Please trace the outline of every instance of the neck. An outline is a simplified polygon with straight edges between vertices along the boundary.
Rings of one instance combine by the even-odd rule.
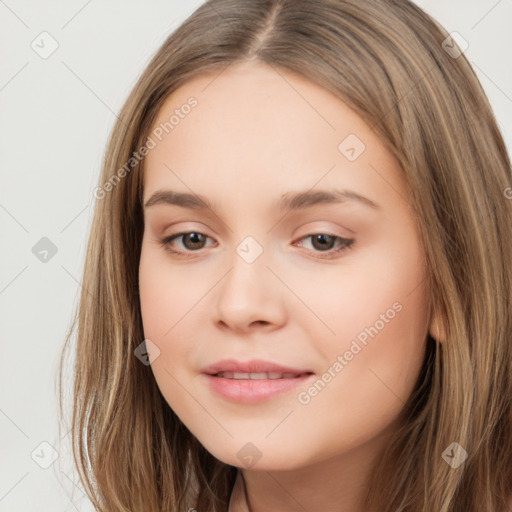
[[[372,468],[376,462],[387,439],[385,433],[350,451],[297,469],[281,470],[266,469],[257,470],[243,469],[242,473],[245,483],[248,507],[250,512],[303,512],[307,510],[322,510],[322,512],[370,512],[362,510],[362,504],[366,494],[367,479]]]

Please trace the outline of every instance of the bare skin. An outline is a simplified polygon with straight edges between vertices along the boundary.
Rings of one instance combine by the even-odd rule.
[[[193,96],[199,102],[145,157],[144,204],[160,189],[204,195],[216,206],[212,212],[166,204],[145,207],[145,226],[139,273],[141,306],[145,336],[161,350],[151,366],[159,388],[170,406],[209,452],[226,463],[242,468],[251,512],[294,511],[359,512],[364,482],[416,381],[423,360],[427,333],[441,339],[444,334],[436,317],[428,317],[424,254],[408,199],[401,167],[374,132],[345,104],[323,88],[299,76],[255,62],[232,65],[219,74],[203,75],[185,84],[167,100],[154,124],[155,129]],[[261,359],[314,372],[307,384],[256,403],[241,403],[212,392],[202,368],[226,357],[243,361]],[[276,204],[284,193],[335,189],[354,191],[377,204],[376,208],[355,199],[280,212]],[[256,241],[241,247],[253,255],[259,246],[264,251],[250,264],[236,250],[249,235]],[[171,253],[162,246],[161,239],[183,232],[203,235],[176,237],[168,246],[189,258]],[[356,138],[338,146],[351,133],[365,145],[363,153]],[[313,241],[318,234],[332,235],[321,243]],[[355,240],[336,254],[343,240]],[[310,389],[319,379],[325,384],[315,391]]]

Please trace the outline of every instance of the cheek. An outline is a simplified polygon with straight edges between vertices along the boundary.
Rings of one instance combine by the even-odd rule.
[[[167,261],[165,252],[156,248],[148,247],[143,244],[139,268],[139,282],[141,314],[145,339],[151,340],[159,349],[158,356],[152,360],[151,367],[155,380],[165,400],[178,416],[185,422],[186,411],[194,410],[194,404],[189,401],[189,396],[184,390],[189,378],[187,366],[182,362],[190,360],[193,349],[197,348],[197,343],[191,339],[195,330],[192,324],[193,318],[193,307],[205,293],[207,288],[202,291],[193,285],[179,266],[172,268]]]
[[[355,410],[363,418],[369,419],[379,410],[378,416],[396,414],[406,401],[416,382],[424,358],[426,337],[428,332],[427,317],[426,283],[419,245],[410,249],[406,258],[402,258],[390,247],[371,255],[365,260],[361,258],[354,264],[343,268],[342,275],[335,279],[328,275],[315,280],[315,292],[304,290],[304,294],[308,293],[308,302],[331,331],[330,335],[318,322],[310,324],[309,338],[319,340],[317,345],[325,361],[325,371],[330,371],[336,377],[325,376],[329,382],[317,397],[311,400],[325,407],[330,403],[345,404],[345,410]],[[341,421],[339,416],[332,421]]]
[[[296,436],[299,425],[303,436],[314,440],[316,455],[320,458],[337,451],[341,453],[349,446],[357,446],[376,436],[393,422],[402,410],[416,383],[425,354],[426,324],[424,290],[420,285],[411,293],[411,288],[403,281],[389,274],[364,294],[364,300],[360,302],[353,300],[355,295],[338,292],[338,308],[332,308],[333,297],[326,299],[325,319],[336,332],[336,336],[323,334],[315,339],[321,344],[325,366],[314,386],[302,390],[292,421],[281,429],[279,441],[284,442],[287,436]],[[358,283],[354,281],[345,292],[359,292]],[[311,418],[322,418],[321,424]]]
[[[419,245],[407,246],[397,250],[396,244],[382,244],[371,251],[361,252],[347,258],[337,267],[331,267],[324,271],[315,275],[313,279],[305,280],[299,276],[293,282],[293,288],[297,295],[302,298],[313,314],[296,320],[307,323],[311,339],[319,339],[319,333],[325,341],[320,345],[330,352],[348,349],[351,341],[356,338],[360,341],[362,346],[370,345],[371,340],[383,340],[378,344],[388,351],[397,352],[409,344],[414,345],[426,336],[427,308],[424,267]]]
[[[197,371],[191,362],[196,360],[195,355],[205,350],[208,345],[208,336],[203,334],[206,320],[204,316],[204,304],[211,289],[218,280],[215,270],[200,275],[188,265],[181,265],[171,261],[164,249],[143,244],[142,248],[139,269],[140,304],[144,336],[157,345],[160,351],[159,357],[150,365],[159,385],[165,381],[165,387],[170,389],[175,383],[168,372],[179,379],[190,378],[191,374],[187,373]]]
[[[179,322],[192,312],[192,308],[200,301],[208,289],[208,282],[201,287],[194,281],[193,276],[182,266],[170,263],[169,258],[164,249],[157,247],[152,247],[143,243],[142,248],[139,269],[140,306],[145,336],[149,338],[154,337],[161,340],[171,339],[175,331],[181,327]]]

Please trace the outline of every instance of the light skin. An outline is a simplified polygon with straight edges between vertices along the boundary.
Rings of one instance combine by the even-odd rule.
[[[168,98],[153,126],[158,127],[193,95],[199,103],[146,156],[144,173],[144,205],[159,189],[203,195],[215,205],[214,211],[187,208],[165,203],[145,207],[145,226],[139,270],[141,309],[145,334],[161,351],[151,365],[158,386],[169,405],[209,452],[222,461],[242,468],[251,512],[321,510],[325,512],[353,512],[361,510],[364,480],[395,426],[395,420],[414,387],[423,361],[427,333],[437,338],[444,336],[436,317],[428,315],[425,259],[401,167],[374,132],[336,96],[304,78],[254,61],[230,66],[221,73],[202,75],[186,83]],[[214,393],[206,384],[200,369],[221,359],[263,359],[294,367],[311,369],[318,380],[351,346],[358,334],[375,325],[378,331],[344,367],[306,405],[298,400],[299,388],[256,404],[235,403]],[[313,205],[300,210],[280,212],[276,202],[286,193],[335,189],[352,190],[379,205],[376,209],[360,201]],[[253,237],[264,251],[250,264],[235,251],[247,236]],[[367,147],[353,162],[338,146],[351,133]],[[236,453],[249,442],[258,448],[261,458],[252,466],[245,466]],[[170,241],[171,248],[190,258],[171,253],[163,247],[160,240],[182,232],[203,234],[202,238],[183,236]],[[376,322],[398,302],[402,309],[386,322]],[[327,234],[341,239],[315,244],[315,234]],[[352,245],[335,254],[343,239],[354,239]]]

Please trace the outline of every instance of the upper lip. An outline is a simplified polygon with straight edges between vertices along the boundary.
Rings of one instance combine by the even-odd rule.
[[[290,367],[268,361],[257,359],[250,360],[245,362],[232,359],[225,359],[212,364],[202,369],[202,372],[210,375],[214,375],[220,372],[254,373],[259,373],[276,372],[297,374],[299,375],[313,372],[309,371],[311,370],[298,368]]]

